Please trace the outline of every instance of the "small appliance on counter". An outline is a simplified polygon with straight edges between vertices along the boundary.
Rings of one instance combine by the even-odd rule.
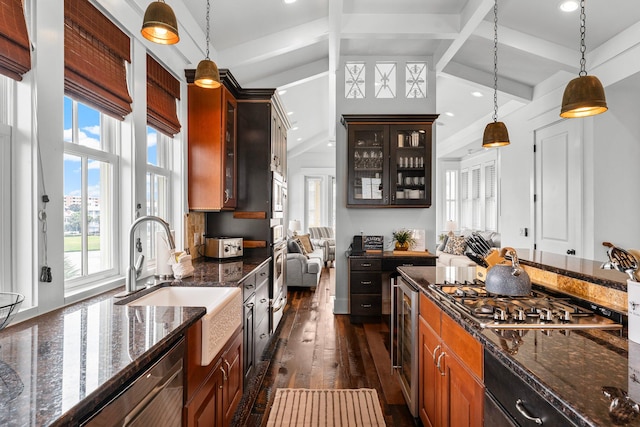
[[[243,256],[243,238],[221,237],[205,237],[205,257],[212,258],[221,259],[239,257]]]

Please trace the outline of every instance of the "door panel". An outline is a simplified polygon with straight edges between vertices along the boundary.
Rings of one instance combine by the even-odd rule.
[[[535,242],[537,250],[567,255],[567,251],[575,250],[574,254],[579,256],[582,252],[582,240],[580,231],[582,227],[582,138],[579,122],[566,120],[535,132],[536,147],[535,160],[536,167],[535,192],[536,196],[535,209]]]

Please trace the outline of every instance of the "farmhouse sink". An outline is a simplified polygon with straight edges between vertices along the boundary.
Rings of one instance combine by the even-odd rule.
[[[206,313],[202,319],[202,348],[201,365],[207,367],[237,329],[242,325],[242,296],[240,287],[177,287],[169,286],[160,288],[128,303],[127,306],[161,306],[206,307]]]

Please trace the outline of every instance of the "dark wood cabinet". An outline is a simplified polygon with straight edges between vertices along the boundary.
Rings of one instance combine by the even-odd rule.
[[[347,168],[347,207],[430,207],[432,195],[432,125],[438,115],[343,115],[343,122],[347,127]]]
[[[483,373],[482,363],[483,359],[482,345],[444,313],[425,296],[420,296],[419,336],[419,416],[424,426],[444,426],[479,427],[483,426],[484,388],[482,383]]]
[[[188,204],[190,210],[209,211],[231,210],[235,208],[237,203],[236,184],[236,155],[237,101],[225,86],[218,89],[205,89],[189,83],[188,92]]]
[[[262,266],[255,272],[243,278],[241,285],[243,290],[244,304],[244,326],[243,330],[244,352],[244,364],[243,375],[245,386],[248,386],[250,380],[255,373],[256,364],[259,361],[270,338],[268,324],[269,302],[269,298],[268,294],[270,277],[269,272],[269,263]]]
[[[186,374],[184,418],[187,427],[204,425],[221,426],[229,426],[242,396],[243,390],[243,339],[242,328],[239,328],[220,353],[208,366],[199,366],[202,335],[201,322],[198,322],[187,331],[187,355],[185,365]]]

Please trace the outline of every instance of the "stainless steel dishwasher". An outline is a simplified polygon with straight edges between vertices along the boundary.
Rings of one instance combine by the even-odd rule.
[[[183,395],[183,359],[185,347],[183,338],[170,349],[170,350],[148,369],[140,375],[119,394],[100,408],[96,414],[82,424],[84,426],[172,426],[180,427],[182,423]]]

